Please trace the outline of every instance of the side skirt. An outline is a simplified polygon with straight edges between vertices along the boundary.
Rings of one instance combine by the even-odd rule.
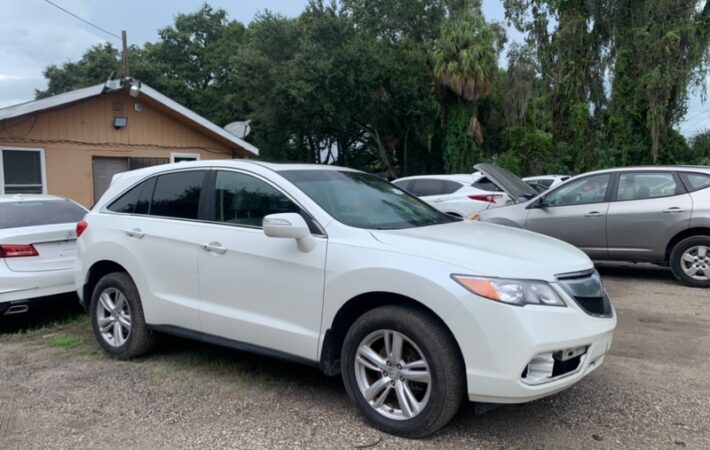
[[[230,348],[251,353],[262,355],[285,361],[313,367],[319,367],[318,362],[296,355],[256,345],[209,334],[180,327],[169,325],[147,325],[150,330],[172,335],[179,337],[198,341]]]

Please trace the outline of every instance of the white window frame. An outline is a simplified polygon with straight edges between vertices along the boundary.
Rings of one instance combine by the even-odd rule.
[[[196,161],[200,161],[200,154],[198,153],[171,153],[170,158],[170,163],[175,163],[175,159],[178,158],[192,158]]]
[[[41,194],[47,194],[47,185],[45,152],[44,148],[13,147],[4,146],[0,146],[0,194],[5,194],[4,165],[4,157],[3,153],[5,150],[14,151],[23,151],[38,152],[40,155],[41,183]]]

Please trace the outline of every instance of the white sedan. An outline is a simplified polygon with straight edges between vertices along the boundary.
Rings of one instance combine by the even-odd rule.
[[[84,305],[88,305],[95,337],[108,355],[125,360],[149,352],[159,331],[315,366],[330,375],[342,374],[347,393],[367,420],[380,430],[409,437],[422,437],[437,431],[453,417],[463,400],[491,403],[516,403],[534,400],[567,389],[598,368],[609,350],[616,321],[614,310],[589,257],[569,244],[532,232],[454,218],[437,210],[399,188],[375,176],[335,166],[274,164],[242,160],[193,162],[153,167],[117,175],[105,194],[78,225],[76,287]],[[574,401],[573,395],[560,401]]]
[[[76,237],[75,230],[76,222],[86,214],[87,210],[75,202],[59,197],[33,194],[23,195],[0,195],[0,316],[26,312],[35,298],[70,292],[74,291],[72,271],[76,252]]]
[[[395,185],[415,195],[435,208],[452,216],[465,218],[472,214],[491,207],[507,205],[510,199],[508,195],[486,176],[479,171],[472,174],[438,175],[426,175],[405,177],[392,181]]]

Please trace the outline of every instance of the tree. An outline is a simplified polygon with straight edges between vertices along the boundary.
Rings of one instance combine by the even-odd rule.
[[[439,37],[434,41],[432,50],[433,74],[439,86],[443,88],[442,97],[446,98],[453,95],[453,102],[447,102],[446,115],[447,128],[444,147],[445,169],[450,172],[470,171],[479,154],[475,155],[474,143],[479,145],[483,144],[483,132],[476,110],[477,102],[490,92],[498,71],[497,58],[505,40],[504,33],[487,24],[477,6],[468,10],[462,11],[449,19],[442,27]]]

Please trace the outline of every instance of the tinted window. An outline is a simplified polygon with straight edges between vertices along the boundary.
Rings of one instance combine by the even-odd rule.
[[[448,180],[441,180],[442,185],[441,194],[450,194],[455,192],[459,190],[463,185],[460,183],[454,181]]]
[[[483,190],[492,192],[503,191],[496,184],[484,176],[480,178],[471,185],[474,187]]]
[[[149,210],[150,201],[155,183],[155,178],[148,179],[150,180],[145,181],[131,189],[109,205],[107,209],[115,212],[133,214],[148,214]]]
[[[454,222],[458,220],[448,216],[429,206],[425,203],[393,185],[377,177],[359,172],[327,170],[288,170],[279,173],[293,183],[333,217],[340,222],[353,227],[373,229],[400,229]]]
[[[651,172],[645,173],[622,173],[619,178],[619,183],[617,191],[617,201],[635,200],[665,197],[675,195],[678,191],[678,186],[672,173]]]
[[[261,227],[263,219],[266,215],[278,213],[300,213],[300,208],[282,193],[267,183],[252,176],[233,172],[227,172],[219,171],[215,182],[213,220],[227,223],[257,227]]]
[[[710,175],[706,174],[698,173],[681,173],[681,176],[688,190],[692,192],[710,187]]]
[[[418,196],[427,196],[440,195],[443,189],[441,180],[435,179],[417,179],[412,181],[410,185],[409,191],[414,194]]]
[[[181,218],[192,219],[196,219],[198,215],[198,208],[201,189],[205,171],[186,171],[162,175],[157,178],[150,209],[150,215]]]
[[[536,183],[544,186],[549,188],[552,184],[554,180],[550,179],[540,179],[542,180],[537,180]]]
[[[46,201],[29,201],[0,203],[0,229],[41,225],[57,224],[64,223],[74,223],[82,220],[86,213],[84,209],[72,202],[67,200],[48,200]]]
[[[395,184],[398,187],[404,190],[410,191],[411,193],[411,189],[410,189],[414,182],[414,180],[410,180],[398,181],[396,180],[391,183]]]
[[[571,182],[555,190],[545,197],[545,203],[549,206],[563,206],[587,204],[604,202],[611,177],[611,174],[601,174],[587,177]]]

